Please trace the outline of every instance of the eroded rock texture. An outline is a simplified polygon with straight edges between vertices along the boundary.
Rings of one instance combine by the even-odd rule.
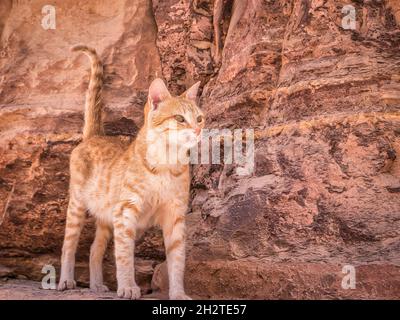
[[[107,133],[131,139],[142,123],[142,111],[148,85],[155,76],[163,76],[174,94],[180,93],[194,81],[202,80],[203,88],[200,102],[207,115],[208,128],[255,129],[255,171],[249,176],[237,176],[234,165],[201,165],[193,167],[192,204],[188,217],[187,289],[194,296],[206,298],[400,298],[400,19],[398,1],[245,0],[237,25],[229,30],[230,19],[236,7],[226,0],[221,23],[223,50],[220,61],[214,60],[213,0],[117,1],[54,1],[57,11],[57,30],[43,30],[40,24],[43,1],[7,1],[0,3],[0,277],[22,275],[35,280],[42,279],[41,269],[45,263],[58,266],[64,228],[67,199],[69,154],[81,137],[83,101],[88,79],[88,64],[85,57],[69,53],[68,47],[80,42],[96,47],[106,65]],[[138,245],[138,276],[145,291],[155,289],[166,289],[163,247],[159,232],[152,229]],[[78,253],[77,279],[84,285],[88,279],[88,254],[94,227],[89,223],[83,235]],[[341,285],[344,265],[356,266],[356,290],[344,290]],[[351,3],[356,11],[356,30],[342,29],[343,6]],[[111,247],[106,257],[106,280],[112,287],[115,282],[113,256]]]

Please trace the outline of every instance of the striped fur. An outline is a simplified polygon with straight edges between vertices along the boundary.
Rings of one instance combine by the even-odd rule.
[[[71,51],[81,51],[89,57],[91,62],[91,73],[88,91],[87,92],[85,106],[85,116],[83,132],[83,139],[87,139],[92,136],[104,134],[102,119],[102,111],[103,105],[102,96],[103,74],[103,66],[95,50],[95,49],[82,45],[77,45],[71,48]]]
[[[92,73],[86,103],[84,135],[83,142],[73,150],[70,160],[70,195],[61,263],[62,267],[58,290],[75,288],[74,274],[75,254],[79,238],[85,219],[86,211],[95,216],[97,223],[95,239],[91,247],[90,260],[90,286],[92,290],[99,291],[109,290],[103,283],[102,266],[103,256],[110,238],[114,236],[118,289],[118,296],[130,299],[140,298],[140,289],[135,282],[134,271],[134,249],[136,236],[150,226],[157,225],[162,228],[167,258],[171,299],[190,299],[185,293],[183,284],[185,261],[185,214],[188,208],[190,179],[188,164],[182,162],[170,163],[162,163],[161,159],[165,156],[165,150],[160,146],[167,141],[169,145],[174,145],[181,151],[188,151],[188,142],[197,143],[201,130],[204,126],[204,116],[194,101],[199,87],[199,82],[179,97],[172,97],[161,79],[154,80],[149,89],[149,97],[145,107],[145,122],[134,142],[128,145],[124,144],[118,138],[104,136],[101,121],[101,64],[94,50],[79,45],[75,50],[82,50],[92,58]],[[178,140],[167,140],[168,136],[171,132],[177,135]],[[177,121],[183,117],[185,122]]]

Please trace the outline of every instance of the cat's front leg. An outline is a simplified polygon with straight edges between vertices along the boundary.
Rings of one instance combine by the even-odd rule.
[[[167,210],[163,225],[162,224],[164,241],[166,251],[169,283],[169,296],[171,300],[191,300],[191,298],[185,294],[184,285],[185,254],[185,220],[186,206],[178,206],[171,204]]]
[[[139,299],[141,294],[140,287],[136,285],[134,269],[134,244],[137,225],[137,221],[140,211],[137,205],[127,201],[120,204],[116,209],[114,213],[114,235],[115,253],[117,272],[117,278],[118,288],[117,293],[119,297],[129,299]]]

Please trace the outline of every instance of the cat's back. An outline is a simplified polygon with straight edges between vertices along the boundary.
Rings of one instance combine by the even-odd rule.
[[[77,174],[82,175],[87,178],[98,168],[100,167],[104,169],[116,164],[129,146],[129,142],[116,137],[104,136],[95,136],[81,142],[71,153],[70,164],[71,175]]]

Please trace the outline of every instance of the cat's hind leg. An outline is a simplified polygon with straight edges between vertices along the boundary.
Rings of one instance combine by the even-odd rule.
[[[61,275],[58,287],[58,290],[74,289],[76,287],[76,283],[74,279],[75,255],[81,231],[84,224],[86,211],[86,207],[76,199],[72,195],[69,202],[67,213],[65,234],[63,246],[62,250],[61,267]]]
[[[102,265],[104,254],[107,248],[108,243],[111,237],[112,233],[110,226],[107,225],[98,221],[96,224],[96,233],[94,241],[91,247],[90,256],[90,287],[92,291],[99,292],[104,292],[109,290],[103,283],[103,276]]]

